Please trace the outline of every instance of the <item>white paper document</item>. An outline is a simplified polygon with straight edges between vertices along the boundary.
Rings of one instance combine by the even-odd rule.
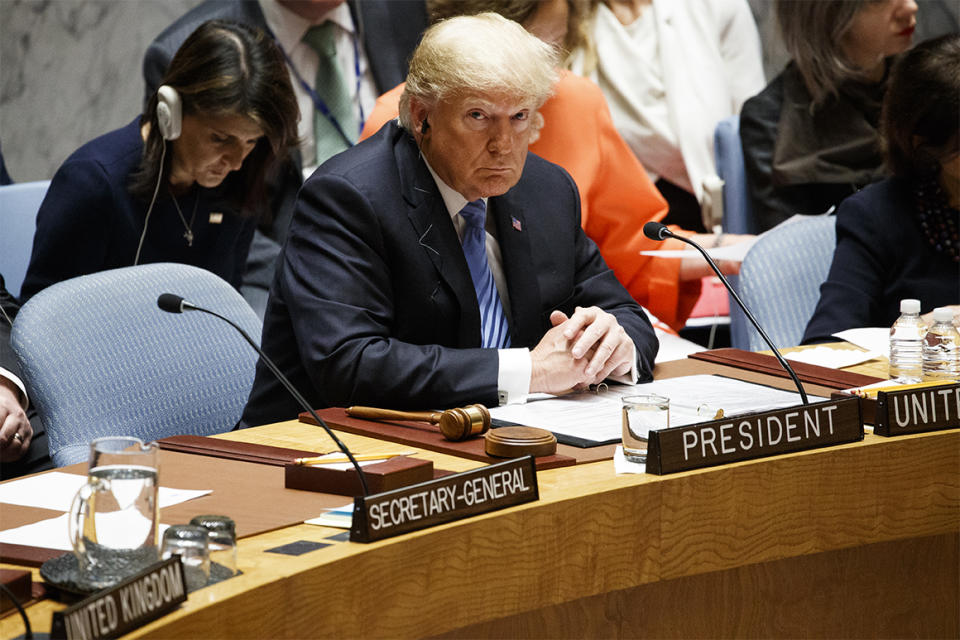
[[[742,262],[746,255],[759,238],[774,230],[770,229],[759,235],[746,237],[741,241],[734,244],[718,247],[705,248],[706,252],[715,260],[726,260],[738,262]],[[702,259],[701,253],[692,247],[688,249],[674,250],[655,250],[641,251],[640,255],[652,256],[666,258],[679,258],[696,257]],[[795,223],[800,220],[806,220],[813,216],[796,214],[776,226],[774,229]],[[836,208],[832,206],[820,216],[830,215]]]
[[[349,503],[343,506],[328,510],[319,516],[304,521],[305,524],[332,527],[337,528],[350,529],[352,525],[353,503]]]
[[[889,351],[889,328],[880,327],[878,328],[860,328],[850,329],[833,334],[833,336],[859,347],[875,352],[881,356],[888,357]]]
[[[68,536],[68,513],[57,517],[43,520],[16,528],[0,531],[0,543],[5,543],[69,551],[73,548]]]
[[[5,483],[0,486],[0,503],[13,504],[62,511],[68,511],[77,492],[87,479],[87,475],[81,475],[55,471]],[[213,490],[189,490],[160,487],[158,494],[159,508],[171,506],[209,494]]]
[[[582,393],[563,396],[550,396],[540,393],[525,404],[507,405],[491,409],[491,417],[504,421],[547,429],[562,438],[584,440],[595,444],[620,441],[622,433],[621,398],[628,395],[655,394],[670,398],[670,427],[711,421],[721,409],[726,417],[749,412],[770,410],[801,404],[800,394],[715,375],[696,375],[661,380],[636,385],[610,385],[606,391],[599,393]],[[807,397],[812,402],[826,399],[812,396]]]
[[[72,551],[73,547],[69,538],[68,521],[69,514],[65,513],[60,516],[43,520],[16,528],[0,531],[0,543],[4,543],[66,551]],[[157,540],[161,540],[164,532],[170,525],[165,524],[158,524]]]
[[[81,475],[55,471],[0,484],[0,503],[13,504],[62,511],[68,511],[74,496],[87,479],[86,475]]]
[[[734,244],[706,249],[704,250],[715,260],[742,262],[746,254],[756,241],[755,236]],[[691,258],[703,259],[701,255],[696,249],[690,248],[689,249],[669,250],[671,249],[641,251],[640,255],[674,259]]]
[[[617,446],[613,459],[614,465],[615,473],[620,474],[641,474],[645,473],[645,463],[633,462],[627,459],[624,454],[622,446]]]
[[[837,369],[855,365],[882,356],[877,351],[861,351],[835,348],[827,346],[820,346],[784,354],[784,358],[792,361],[799,362]]]

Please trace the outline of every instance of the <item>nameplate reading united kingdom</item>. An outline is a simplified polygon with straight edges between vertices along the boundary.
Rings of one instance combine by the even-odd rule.
[[[874,433],[883,436],[893,436],[960,427],[960,383],[947,385],[888,392],[877,392]]]
[[[187,590],[180,557],[174,556],[168,559],[152,565],[143,571],[107,589],[101,591],[61,611],[53,613],[50,636],[54,640],[95,640],[117,638],[163,615],[176,608],[187,599]]]
[[[370,542],[487,512],[537,500],[538,496],[535,462],[531,455],[370,496],[359,496],[355,498],[350,540],[356,542]]]
[[[650,432],[646,468],[647,473],[661,475],[692,469],[863,440],[863,423],[858,399],[851,398],[796,406],[785,409],[740,415],[728,418]]]

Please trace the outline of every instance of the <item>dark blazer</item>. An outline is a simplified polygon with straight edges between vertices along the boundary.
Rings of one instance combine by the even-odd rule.
[[[144,145],[137,117],[122,128],[95,138],[72,153],[56,172],[38,210],[31,257],[20,293],[20,300],[25,301],[52,284],[78,276],[133,265],[142,236],[143,240],[140,263],[173,262],[193,265],[213,272],[239,289],[241,284],[256,224],[256,212],[245,215],[235,198],[244,192],[241,172],[231,172],[219,186],[211,188],[197,187],[181,198],[179,206],[166,192],[156,200],[148,223],[145,217],[150,207],[149,199],[134,196],[129,190],[130,177],[140,166]],[[184,236],[186,217],[190,216],[194,242],[189,246]],[[220,222],[210,223],[212,212],[222,213]]]
[[[348,0],[348,5],[359,32],[377,89],[382,94],[404,81],[407,71],[407,62],[427,25],[427,14],[424,0]],[[144,57],[143,72],[146,85],[145,104],[156,90],[174,54],[186,38],[203,22],[214,19],[229,20],[248,24],[268,31],[266,20],[257,0],[206,0],[182,16],[163,31],[150,45]]]
[[[960,303],[960,264],[953,262],[946,253],[935,250],[923,232],[909,182],[901,178],[891,178],[869,186],[842,202],[837,211],[837,244],[827,280],[821,285],[819,301],[803,337],[802,343],[830,341],[833,333],[852,328],[891,326],[898,316],[900,299],[919,298],[923,314],[937,307]]]
[[[438,408],[474,403],[497,405],[498,351],[480,348],[480,318],[477,300],[454,224],[412,137],[391,121],[370,139],[325,163],[303,186],[272,289],[264,327],[263,348],[315,407],[361,404],[403,408]],[[574,182],[564,170],[530,153],[520,180],[508,193],[488,200],[489,215],[494,216],[510,298],[512,346],[533,348],[550,327],[549,315],[555,308],[572,315],[575,307],[595,305],[615,315],[636,344],[638,371],[642,380],[650,379],[658,344],[648,318],[614,276],[580,226],[579,196]],[[260,362],[242,422],[246,427],[295,417],[300,409]]]
[[[382,94],[404,81],[407,71],[407,62],[427,25],[425,0],[347,0],[361,38],[378,92]],[[249,288],[265,290],[272,280],[276,258],[284,241],[298,190],[302,182],[302,162],[299,152],[295,151],[286,165],[277,169],[277,174],[268,178],[273,218],[262,225],[251,247],[244,284],[245,296],[251,301],[262,297],[245,290]],[[159,86],[173,56],[186,38],[203,22],[214,19],[231,20],[267,30],[267,23],[257,0],[206,0],[186,13],[164,30],[148,47],[143,63],[143,72],[146,88],[144,102],[148,101]],[[301,117],[313,117],[310,113]]]
[[[31,424],[33,436],[29,449],[15,462],[0,464],[0,479],[4,480],[53,468],[53,464],[49,456],[49,445],[44,426],[36,412],[34,405],[30,404],[27,411],[27,417]],[[19,377],[20,373],[19,364],[15,353],[10,345],[11,326],[7,321],[15,319],[20,307],[19,303],[6,289],[2,274],[0,274],[0,307],[4,311],[0,317],[0,366],[10,371]]]
[[[745,102],[740,113],[740,131],[747,181],[759,231],[766,231],[796,214],[821,214],[861,188],[884,177],[878,134],[876,130],[884,84],[870,85],[849,82],[841,87],[839,97],[831,100],[811,116],[810,109],[812,99],[795,64],[791,62],[763,91]]]

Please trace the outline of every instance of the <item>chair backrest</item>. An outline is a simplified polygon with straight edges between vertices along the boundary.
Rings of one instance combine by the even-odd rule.
[[[761,236],[745,256],[740,270],[738,288],[741,298],[778,348],[797,346],[818,302],[820,285],[826,280],[836,244],[835,216],[801,216],[780,225]],[[748,345],[733,344],[752,351],[769,349],[759,334],[742,315],[731,315],[731,323],[745,323]],[[732,325],[731,334],[738,332]]]
[[[739,115],[734,115],[719,121],[715,129],[714,140],[714,149],[717,173],[724,182],[723,191],[723,209],[722,228],[725,233],[752,234],[757,232],[757,225],[749,193],[744,165],[744,159],[739,131]]]
[[[0,264],[0,273],[4,278],[6,288],[13,296],[18,297],[29,264],[36,227],[36,216],[40,206],[50,184],[49,180],[0,186]]]
[[[212,273],[189,265],[160,263],[111,270],[67,280],[44,289],[25,304],[14,321],[11,338],[27,388],[47,429],[52,460],[59,466],[86,460],[91,439],[111,435],[130,435],[147,441],[178,434],[208,435],[231,430],[238,421],[252,385],[257,354],[238,333],[218,319],[199,312],[181,315],[164,312],[157,307],[158,294],[169,292],[230,318],[258,341],[263,327],[255,313],[232,286]]]

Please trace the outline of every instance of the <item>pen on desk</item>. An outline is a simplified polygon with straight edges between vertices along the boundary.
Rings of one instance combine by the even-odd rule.
[[[951,381],[936,380],[910,384],[889,385],[881,387],[866,389],[858,389],[853,391],[854,394],[867,398],[876,398],[879,392],[891,392],[907,390],[951,384],[955,384]]]
[[[346,457],[334,457],[321,456],[317,457],[310,457],[296,458],[293,464],[300,465],[308,465],[331,464],[350,462]],[[397,452],[377,454],[368,454],[354,455],[354,458],[358,461],[384,460],[399,456],[412,455],[416,453],[415,451],[406,451],[402,452]]]
[[[711,404],[703,403],[696,405],[690,405],[671,401],[671,407],[688,411],[694,411],[699,418],[704,418],[708,420],[718,420],[725,417],[725,413],[724,409]]]

